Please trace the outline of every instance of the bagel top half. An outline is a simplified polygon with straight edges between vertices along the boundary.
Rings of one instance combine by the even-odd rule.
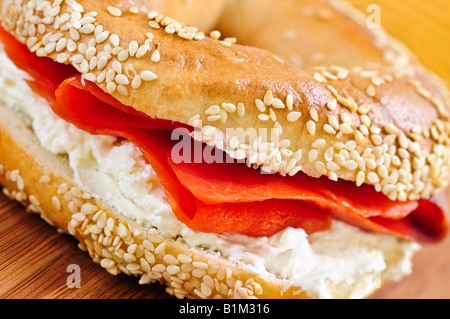
[[[223,38],[218,31],[207,35],[197,29],[148,8],[137,6],[140,1],[94,0],[17,1],[1,0],[1,20],[3,26],[37,55],[49,57],[59,63],[71,64],[82,73],[84,80],[93,82],[124,104],[155,118],[170,120],[197,127],[194,137],[224,149],[234,158],[246,158],[249,165],[292,176],[301,171],[313,177],[326,176],[333,180],[343,179],[353,181],[358,185],[370,184],[393,200],[401,201],[430,197],[444,188],[449,180],[450,150],[449,135],[448,94],[421,67],[414,64],[379,63],[376,67],[358,66],[325,65],[302,69],[282,59],[272,51],[236,44],[235,38]],[[246,29],[245,21],[241,21],[242,34]],[[347,40],[335,38],[336,43]]]

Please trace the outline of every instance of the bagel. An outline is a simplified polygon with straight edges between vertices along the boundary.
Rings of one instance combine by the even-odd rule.
[[[96,88],[142,118],[156,119],[189,127],[193,139],[223,151],[232,159],[245,161],[247,168],[290,179],[300,175],[370,188],[390,201],[402,204],[424,201],[434,204],[449,180],[450,150],[449,93],[441,81],[424,69],[404,47],[380,31],[369,30],[351,8],[336,1],[213,1],[206,7],[203,1],[56,1],[20,1],[2,0],[0,21],[4,29],[38,58],[48,58],[59,64],[73,67],[84,87]],[[161,221],[141,216],[146,208],[128,194],[110,196],[109,182],[121,178],[121,171],[132,160],[132,168],[148,180],[138,179],[138,199],[147,189],[143,185],[150,182],[156,188],[152,214],[162,219],[159,210],[170,210],[170,205],[154,172],[133,143],[75,128],[52,112],[47,101],[33,93],[32,76],[15,67],[6,42],[1,57],[5,70],[0,73],[2,95],[0,145],[0,181],[5,193],[39,214],[48,222],[76,237],[96,262],[113,274],[123,273],[139,276],[141,285],[157,281],[167,284],[167,292],[177,297],[224,298],[347,298],[367,296],[385,280],[398,279],[411,272],[411,256],[419,247],[414,239],[369,232],[334,219],[331,229],[301,238],[292,227],[267,237],[254,237],[243,234],[209,234],[186,228],[183,220],[170,219]],[[111,181],[84,169],[82,150],[105,162],[119,156],[122,166],[109,168]],[[367,258],[373,254],[375,263],[367,266],[355,256],[332,259],[335,253],[350,254],[344,249],[357,237],[356,250]],[[326,278],[308,269],[322,252],[332,260],[324,269],[336,271]],[[264,266],[254,255],[266,245],[278,250]],[[292,254],[309,253],[311,264],[292,264]],[[312,276],[311,281],[291,279],[303,271]],[[353,272],[340,269],[339,261],[352,262]],[[286,258],[284,270],[277,258]],[[440,221],[443,234],[447,221]],[[295,38],[291,41],[279,41],[284,38]],[[429,227],[426,216],[422,223]],[[298,12],[306,17],[298,20]]]

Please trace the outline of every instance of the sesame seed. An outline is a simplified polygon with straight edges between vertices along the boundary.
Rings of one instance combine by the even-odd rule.
[[[122,85],[118,85],[117,88],[118,93],[124,96],[129,96],[129,95],[128,91],[126,87]]]
[[[215,114],[217,115],[212,115],[207,117],[207,120],[210,122],[215,122],[221,120],[221,115],[219,114]]]
[[[152,81],[157,79],[157,75],[152,72],[147,70],[147,71],[142,72],[141,74],[141,78],[145,81]]]
[[[265,112],[266,111],[266,107],[263,101],[262,101],[258,99],[256,99],[255,102],[256,106],[261,113]]]
[[[266,114],[259,114],[258,117],[261,121],[268,121],[270,118],[270,116]]]
[[[231,103],[222,103],[222,107],[225,111],[229,113],[232,113],[236,112],[237,109],[235,105]]]
[[[301,112],[291,111],[293,112],[288,113],[287,117],[287,121],[290,122],[296,122],[301,116],[302,115]],[[312,135],[314,135],[313,133]]]
[[[220,31],[214,30],[210,32],[210,37],[215,40],[216,40],[220,39],[221,35]]]
[[[205,37],[204,33],[202,32],[197,32],[194,37],[194,41],[195,40],[199,41],[204,39]]]
[[[92,24],[87,24],[85,25],[79,29],[79,32],[86,35],[92,34],[95,30],[95,26]]]
[[[231,43],[233,44],[236,44],[237,42],[237,38],[233,37],[227,37],[223,40]]]
[[[57,62],[62,64],[67,62],[66,61],[69,59],[69,55],[65,53],[61,53],[57,55],[56,60]]]
[[[187,30],[179,31],[177,34],[179,37],[187,40],[191,40],[194,39],[195,35],[196,35],[195,31],[189,29]],[[221,41],[221,44],[224,46],[231,46],[231,43],[229,43],[225,41]]]
[[[192,263],[195,268],[203,270],[207,270],[208,268],[208,264],[204,262],[195,261]]]
[[[327,104],[328,109],[332,111],[336,109],[337,105],[337,101],[334,97],[334,99],[330,100]]]
[[[268,106],[272,105],[273,101],[273,95],[271,91],[270,90],[268,91],[267,92],[264,97],[264,104]]]
[[[172,255],[170,254],[165,254],[163,258],[164,262],[170,265],[177,265],[179,262],[179,260]]]
[[[57,191],[58,194],[62,194],[66,193],[69,189],[69,187],[66,183],[62,183],[59,187]]]
[[[358,107],[354,101],[350,99],[345,98],[339,95],[337,97],[337,101],[341,104],[347,108],[351,111],[354,112],[356,111]]]
[[[120,40],[117,34],[111,34],[109,38],[110,43],[115,47],[119,47],[120,43]]]
[[[125,75],[122,74],[118,74],[115,78],[115,82],[120,85],[127,85],[129,84],[129,80],[128,79]]]
[[[136,55],[138,48],[139,50],[139,45],[136,40],[135,42],[134,40],[132,41],[131,41],[128,47],[128,49],[130,56],[134,57]]]
[[[298,165],[288,172],[289,177],[290,176],[294,176],[299,172],[302,170],[302,166],[300,165]]]
[[[303,152],[303,150],[301,149],[297,150],[293,155],[294,159],[298,162],[300,162],[302,158]]]
[[[323,71],[322,73],[324,77],[325,75],[325,77],[330,80],[334,80],[334,81],[338,79],[336,76],[327,71]]]
[[[377,174],[373,172],[369,172],[367,175],[367,177],[368,181],[372,184],[376,184],[380,182],[380,180]]]
[[[283,130],[281,125],[277,122],[275,122],[273,129],[273,133],[277,135],[278,136],[282,135]]]
[[[232,45],[232,43],[227,41],[220,41],[220,44],[223,46],[227,47],[231,47]]]
[[[415,125],[411,128],[411,132],[417,134],[422,134],[423,130],[422,126],[418,125]]]
[[[323,139],[319,139],[315,140],[312,144],[311,143],[312,147],[320,149],[321,148],[325,147],[326,145],[326,141]]]
[[[281,140],[278,144],[279,147],[282,148],[289,148],[291,145],[291,141],[287,139],[283,139],[285,140]]]
[[[356,141],[350,140],[348,141],[344,144],[344,148],[350,151],[355,149],[357,145]]]
[[[270,117],[272,121],[276,122],[277,118],[275,112],[274,113],[273,109],[270,109],[269,111]]]
[[[330,125],[329,124],[325,124],[323,128],[326,133],[335,135],[336,134],[336,130]]]
[[[310,109],[310,115],[312,119],[316,122],[318,122],[318,119],[319,121],[317,110],[315,108],[311,108],[313,109]]]
[[[151,20],[155,19],[158,15],[158,12],[153,10],[149,12],[148,15],[148,19]]]
[[[89,47],[88,49],[87,47],[86,54],[86,60],[88,60],[88,61],[92,59],[92,57],[94,57],[97,51],[95,47]]]
[[[333,160],[334,154],[334,149],[333,147],[329,147],[325,152],[324,157],[327,162],[329,162]]]
[[[159,50],[156,50],[152,53],[151,60],[156,63],[160,61],[160,55]]]
[[[293,105],[294,99],[292,94],[288,94],[286,98],[286,105],[289,111],[290,109],[290,112],[293,108]]]
[[[120,52],[117,56],[119,61],[124,62],[129,58],[129,53],[128,49],[127,49],[120,51]]]
[[[277,109],[284,109],[285,107],[284,103],[280,100],[280,99],[277,98],[273,99],[273,101],[272,106]]]
[[[410,154],[406,149],[400,148],[399,147],[398,152],[399,157],[405,159],[410,157]]]
[[[108,13],[113,16],[116,17],[120,17],[122,15],[122,11],[118,8],[113,6],[108,6],[107,9]]]
[[[339,95],[337,90],[332,86],[330,85],[328,85],[326,86],[329,91],[336,97]]]
[[[373,97],[377,94],[376,93],[375,89],[373,85],[369,85],[366,89],[366,93],[369,97]]]
[[[371,81],[373,85],[378,86],[382,85],[384,82],[384,81],[381,77],[377,76],[375,76],[371,78]]]
[[[243,118],[245,115],[245,107],[243,103],[238,103],[237,109],[237,113],[240,118]]]
[[[318,151],[314,149],[310,151],[309,150],[308,157],[308,161],[311,163],[315,161],[317,159],[318,155]]]
[[[68,42],[67,38],[61,38],[57,43],[56,48],[56,52],[60,52],[66,48]]]
[[[351,171],[353,171],[357,169],[358,168],[358,164],[353,160],[347,160],[345,163],[345,168]]]
[[[393,124],[391,123],[389,123],[384,126],[385,131],[389,134],[397,134],[399,131],[397,127]]]
[[[325,164],[321,161],[316,161],[314,164],[316,170],[320,173],[324,175],[327,173]]]
[[[56,43],[52,42],[50,43],[49,43],[45,46],[44,51],[45,49],[45,54],[48,55],[52,53],[53,53],[53,52],[56,48]]]
[[[355,142],[359,145],[363,144],[365,141],[364,135],[359,131],[357,131],[359,130],[355,131]]]
[[[51,179],[48,175],[44,175],[40,178],[39,183],[46,184],[50,183]]]
[[[328,81],[327,80],[323,75],[319,73],[315,73],[313,77],[314,79],[320,83],[324,84]]]
[[[91,23],[95,22],[96,19],[92,17],[87,16],[83,17],[80,21],[81,25],[91,24]]]
[[[327,161],[326,166],[326,168],[330,171],[335,172],[333,171],[337,171],[341,169],[341,167],[340,167],[333,161]]]
[[[192,262],[192,258],[191,258],[188,256],[184,254],[179,254],[177,257],[177,258],[180,262],[184,264],[188,264]]]
[[[398,141],[401,148],[407,149],[408,147],[408,141],[405,135],[403,134],[405,133],[400,133],[398,136]]]
[[[353,129],[346,123],[343,123],[339,125],[339,130],[344,134],[349,134],[353,133]]]
[[[345,69],[340,69],[337,74],[337,77],[340,79],[346,79],[348,77],[349,73],[349,71]]]
[[[334,160],[338,166],[343,167],[345,164],[346,160],[344,156],[340,154],[335,154],[334,156]]]
[[[165,28],[165,32],[168,34],[174,34],[176,32],[176,28],[171,24],[167,25]]]
[[[359,171],[357,174],[356,179],[356,184],[358,187],[362,185],[364,183],[365,179],[365,173],[363,171]]]
[[[153,21],[149,21],[149,26],[155,29],[160,29],[160,27],[159,23],[156,23],[158,22],[151,20]]]
[[[315,123],[314,122],[310,120],[311,121],[308,121],[306,126],[307,130],[309,133],[309,134],[314,136],[315,135],[316,127]]]
[[[216,105],[214,105],[210,107],[205,111],[206,116],[207,115],[215,115],[219,114],[221,109],[220,110],[220,106]]]
[[[371,126],[371,122],[370,118],[366,115],[362,115],[361,114],[360,119],[363,125],[364,124],[366,127],[366,129]]]
[[[371,108],[371,106],[367,104],[363,104],[358,107],[358,113],[361,114],[368,114],[370,112]]]
[[[130,13],[137,14],[139,13],[139,8],[134,6],[135,7],[130,7],[130,10],[129,8]]]

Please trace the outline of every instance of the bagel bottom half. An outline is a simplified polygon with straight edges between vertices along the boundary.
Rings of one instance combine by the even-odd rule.
[[[258,272],[254,264],[201,245],[190,245],[180,236],[170,237],[166,236],[153,227],[143,226],[131,219],[76,181],[67,156],[63,154],[55,155],[45,149],[33,129],[32,120],[20,110],[28,103],[38,103],[25,81],[9,77],[6,71],[0,72],[0,182],[6,195],[26,206],[28,211],[38,213],[45,221],[59,229],[72,235],[80,242],[79,247],[87,251],[94,261],[114,275],[122,273],[138,277],[140,285],[158,281],[166,285],[168,294],[181,298],[260,298],[264,299],[321,297],[342,298],[360,298],[368,296],[387,279],[399,279],[411,272],[411,256],[420,247],[416,244],[384,235],[370,234],[346,225],[350,237],[347,241],[361,246],[345,250],[345,254],[353,254],[349,259],[358,258],[358,251],[373,251],[374,256],[382,256],[378,270],[370,271],[354,269],[354,276],[348,280],[329,280],[333,277],[316,278],[317,282],[326,281],[327,293],[320,294],[312,288],[307,289],[282,274],[266,270]],[[336,248],[336,255],[339,251],[339,242],[334,239],[327,239],[325,232],[323,241]],[[335,264],[336,269],[348,267],[345,263]],[[276,262],[289,264],[289,260],[280,259]],[[280,256],[289,256],[288,247]],[[253,239],[265,242],[267,238]],[[20,94],[23,99],[13,99]]]

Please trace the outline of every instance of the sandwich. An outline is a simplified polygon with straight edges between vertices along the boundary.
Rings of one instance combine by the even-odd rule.
[[[449,94],[442,82],[418,64],[402,46],[382,33],[369,32],[348,7],[332,1],[212,1],[215,15],[203,10],[180,10],[179,1],[148,2],[107,0],[0,0],[0,62],[0,181],[4,193],[59,229],[75,237],[93,260],[110,273],[137,276],[140,284],[164,283],[168,294],[183,298],[365,298],[388,280],[399,280],[412,272],[412,256],[423,245],[439,242],[447,235],[448,222],[442,193],[449,181],[450,149]],[[187,21],[201,20],[203,31],[218,23],[222,31],[203,32],[180,19],[186,14]],[[315,25],[324,30],[323,17],[341,27],[328,26],[322,38],[307,28]],[[303,33],[308,34],[292,42],[272,40],[288,30],[288,39]],[[327,45],[331,54],[329,60],[316,56]],[[302,12],[307,18],[298,20],[291,12]],[[343,44],[334,50],[329,37]],[[206,7],[204,0],[187,5]],[[340,30],[352,27],[356,36]],[[379,50],[366,55],[370,48]]]

